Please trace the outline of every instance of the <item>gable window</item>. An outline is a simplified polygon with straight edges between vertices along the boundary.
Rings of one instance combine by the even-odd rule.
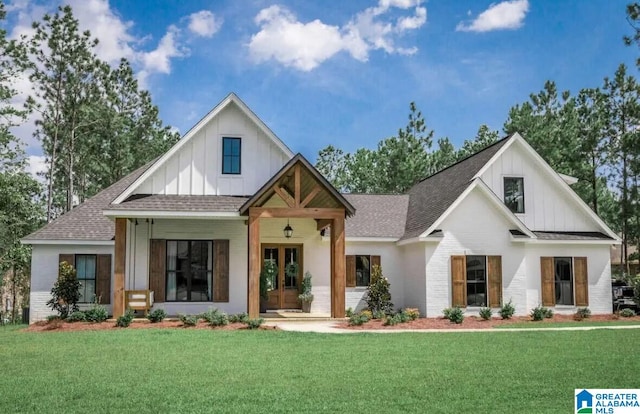
[[[75,265],[77,278],[80,283],[80,296],[79,303],[89,303],[94,302],[96,294],[96,255],[81,255],[79,254],[75,256]]]
[[[524,199],[524,186],[523,177],[504,177],[504,201],[506,205],[513,213],[522,214],[525,212]]]
[[[365,287],[369,286],[371,278],[371,273],[373,266],[381,266],[381,259],[379,255],[346,255],[346,287]]]
[[[191,301],[196,302],[211,301],[212,295],[213,249],[212,241],[197,240],[193,241],[177,240],[168,240],[166,246],[166,301]]]
[[[567,305],[588,306],[588,282],[587,257],[541,257],[541,293],[543,306]]]
[[[501,256],[470,255],[468,256],[461,255],[459,256],[451,256],[451,264],[452,306],[467,307],[465,306],[478,307],[486,306],[493,307],[500,307],[502,300],[502,265]]]
[[[241,138],[223,137],[223,142],[222,173],[224,174],[241,174]]]

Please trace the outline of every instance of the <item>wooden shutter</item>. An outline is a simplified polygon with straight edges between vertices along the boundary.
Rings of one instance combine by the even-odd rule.
[[[71,265],[75,267],[75,255],[73,254],[59,254],[59,263],[61,263],[64,261]]]
[[[214,264],[213,287],[213,302],[229,302],[229,240],[215,240],[213,243],[213,260]]]
[[[110,304],[111,271],[111,254],[101,254],[97,255],[96,278],[96,297],[99,298],[101,304]]]
[[[381,257],[377,255],[373,255],[371,256],[370,257],[371,263],[371,267],[372,269],[374,265],[381,267]]]
[[[555,306],[555,286],[554,281],[555,277],[554,258],[552,257],[541,257],[541,284],[542,306]]]
[[[166,275],[166,240],[160,239],[152,239],[150,242],[150,257],[149,280],[149,290],[154,291],[154,302],[160,303],[165,301]]]
[[[451,266],[452,288],[452,306],[466,307],[466,256],[462,255],[463,256],[451,256]]]
[[[574,272],[575,294],[575,300],[576,306],[588,306],[588,282],[587,259],[586,257],[574,257]]]
[[[354,255],[346,255],[346,287],[356,287],[356,261]]]
[[[487,256],[488,264],[488,282],[489,296],[488,307],[500,307],[502,300],[502,267],[501,256]]]

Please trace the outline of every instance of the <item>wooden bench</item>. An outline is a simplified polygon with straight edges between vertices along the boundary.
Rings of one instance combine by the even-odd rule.
[[[125,290],[125,309],[138,310],[144,310],[146,316],[153,305],[154,299],[154,292],[149,290]]]

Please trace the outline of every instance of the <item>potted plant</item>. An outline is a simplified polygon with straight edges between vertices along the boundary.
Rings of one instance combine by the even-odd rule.
[[[260,312],[262,313],[266,312],[267,308],[267,304],[269,297],[269,291],[273,286],[273,282],[277,276],[278,272],[278,268],[276,264],[272,260],[267,260],[264,264],[262,270],[260,274]]]
[[[302,307],[302,311],[306,313],[310,313],[311,304],[314,298],[312,291],[312,280],[311,282],[312,277],[311,272],[307,271],[304,276],[302,282],[302,293],[297,297],[301,301]]]

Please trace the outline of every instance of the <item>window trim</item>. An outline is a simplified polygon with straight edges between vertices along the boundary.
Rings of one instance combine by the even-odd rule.
[[[359,254],[355,254],[354,256],[355,264],[355,269],[354,269],[356,274],[355,277],[355,288],[365,288],[369,286],[370,286],[371,280],[371,274],[372,268],[371,259],[372,255]],[[358,269],[358,257],[366,257],[368,258],[369,266],[368,272],[369,278],[368,283],[364,285],[360,284],[359,286],[358,281],[358,276],[357,278]]]
[[[554,274],[554,298],[555,306],[575,307],[576,299],[575,273],[574,256],[553,256]],[[569,259],[570,269],[571,300],[572,304],[559,303],[559,300],[557,299],[558,289],[557,290],[558,285],[561,281],[556,280],[556,268],[558,259]]]
[[[165,281],[165,302],[176,303],[208,303],[213,301],[214,293],[214,273],[215,265],[214,248],[215,241],[210,239],[165,239],[165,267],[164,271]],[[203,301],[202,300],[196,301],[190,300],[191,294],[192,293],[191,288],[192,281],[191,276],[191,266],[189,266],[186,272],[187,282],[187,300],[170,299],[168,298],[169,286],[169,273],[175,273],[177,278],[178,273],[177,269],[171,270],[169,268],[169,259],[168,250],[169,242],[182,242],[188,242],[188,253],[189,261],[191,261],[192,242],[203,242],[210,243],[211,249],[211,269],[206,269],[207,276],[211,276],[211,286],[210,299]]]
[[[512,213],[517,214],[526,214],[526,207],[525,202],[526,200],[525,195],[524,176],[518,176],[514,175],[512,176],[503,176],[503,202]],[[512,210],[507,202],[506,197],[506,181],[514,179],[521,180],[522,184],[522,211],[517,211],[517,207],[515,210]]]
[[[487,307],[489,302],[489,288],[488,265],[489,267],[488,259],[489,255],[481,255],[465,255],[465,292],[466,296],[465,300],[467,308],[476,308]],[[469,283],[468,274],[469,270],[468,261],[470,257],[484,257],[484,283],[485,288],[484,299],[484,304],[480,305],[469,305]],[[474,281],[472,283],[476,285],[482,284]]]
[[[242,175],[242,137],[238,137],[222,136],[221,163],[221,174],[226,175]],[[236,172],[231,171],[226,173],[225,169],[225,158],[228,157],[236,158],[236,156],[238,160],[238,171]],[[238,155],[225,155],[225,144],[227,140],[232,141],[238,141]]]
[[[93,300],[89,301],[78,301],[78,303],[85,304],[92,303],[95,301],[97,294],[97,275],[98,271],[97,267],[98,265],[97,254],[74,254],[74,266],[73,266],[76,271],[76,279],[79,281],[94,280],[93,296]],[[79,257],[92,257],[94,261],[94,270],[93,279],[89,278],[78,278],[78,270],[77,266]],[[86,294],[86,285],[84,285],[84,294]]]

